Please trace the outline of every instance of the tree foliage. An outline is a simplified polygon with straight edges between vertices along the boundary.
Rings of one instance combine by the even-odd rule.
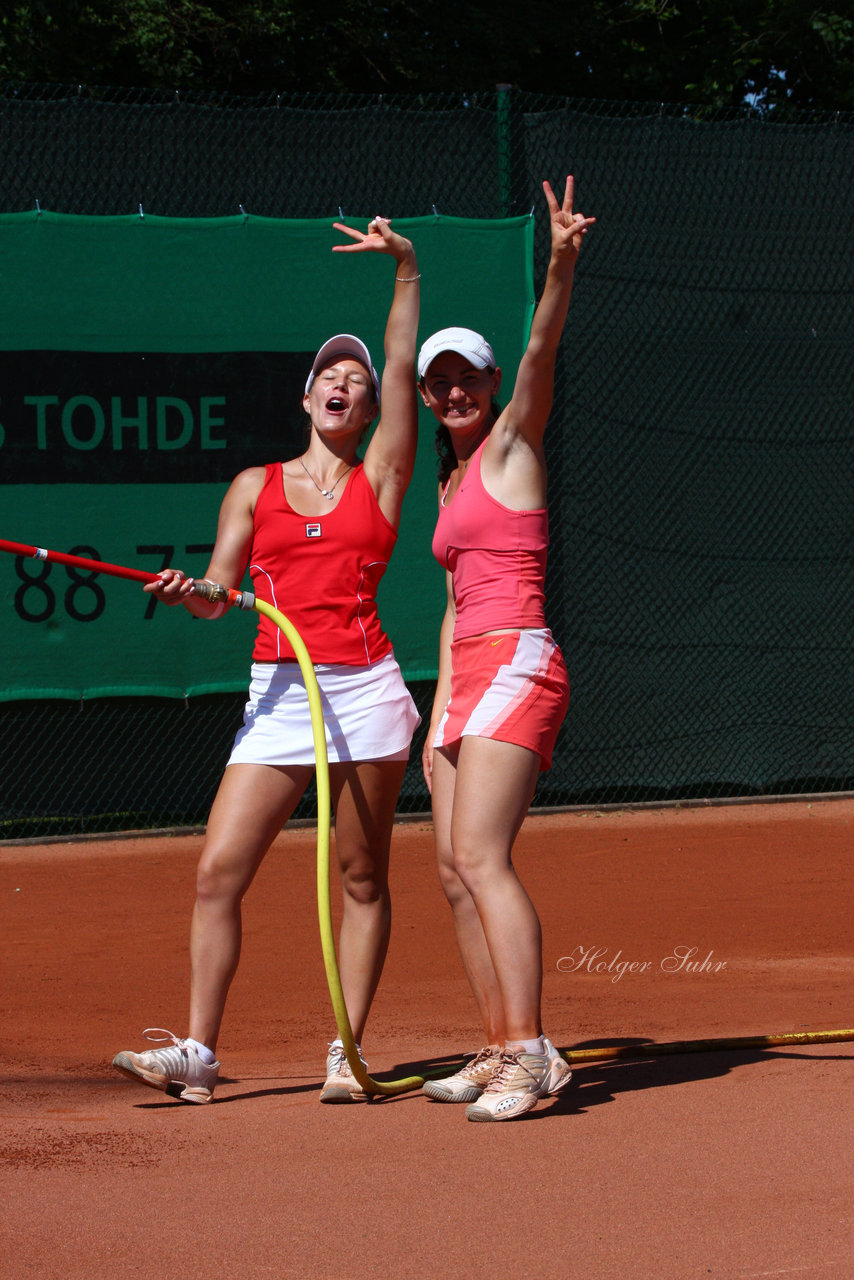
[[[847,0],[829,0],[826,10],[807,0],[576,0],[575,4],[530,0],[523,7],[508,0],[473,0],[464,7],[450,0],[435,0],[427,7],[410,0],[387,0],[385,6],[350,0],[160,0],[8,0],[0,24],[0,78],[18,81],[227,91],[238,94],[313,92],[473,92],[504,83],[535,92],[566,97],[702,103],[726,107],[748,99],[766,107],[781,105],[854,110],[854,25]]]

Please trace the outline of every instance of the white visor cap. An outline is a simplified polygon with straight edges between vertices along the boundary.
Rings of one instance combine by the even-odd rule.
[[[496,367],[495,357],[491,346],[482,335],[470,329],[462,327],[449,327],[434,333],[423,344],[419,353],[417,364],[418,376],[423,379],[433,360],[444,351],[452,351],[464,357],[474,367],[479,369]]]
[[[380,382],[367,347],[356,335],[346,334],[338,334],[327,340],[318,351],[305,385],[305,393],[308,394],[318,372],[323,368],[334,363],[340,358],[353,358],[363,364],[369,371],[376,401],[379,405],[380,397]]]

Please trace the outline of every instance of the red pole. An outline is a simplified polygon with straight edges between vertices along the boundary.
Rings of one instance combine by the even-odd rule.
[[[83,568],[92,571],[147,583],[158,581],[160,574],[113,564],[10,541],[0,539],[0,550],[16,555]]]
[[[14,555],[63,564],[113,576],[149,583],[158,581],[160,574],[59,552],[6,540],[0,539],[0,550]],[[194,581],[194,594],[208,601],[250,610],[255,608],[255,594],[226,587],[203,580]]]

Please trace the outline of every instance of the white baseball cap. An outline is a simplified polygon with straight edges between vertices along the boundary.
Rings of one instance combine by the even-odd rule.
[[[317,352],[305,386],[305,393],[308,394],[317,374],[322,368],[334,363],[340,358],[345,357],[356,359],[369,370],[377,404],[380,400],[380,383],[367,346],[356,336],[349,334],[338,334],[327,340]]]
[[[449,327],[436,332],[425,341],[420,350],[417,363],[418,375],[422,380],[432,362],[441,352],[452,351],[462,356],[477,369],[496,368],[496,363],[492,348],[486,339],[480,334],[470,329],[462,327]]]

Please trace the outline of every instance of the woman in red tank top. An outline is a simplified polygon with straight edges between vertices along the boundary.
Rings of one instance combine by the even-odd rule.
[[[393,258],[396,281],[385,333],[381,417],[360,463],[356,449],[380,409],[380,385],[366,346],[351,334],[336,335],[319,349],[306,383],[303,406],[311,422],[306,452],[291,461],[250,468],[235,477],[224,499],[207,579],[237,588],[249,568],[257,595],[285,611],[307,642],[326,704],[330,780],[343,893],[343,915],[339,946],[341,979],[351,1027],[359,1043],[382,968],[389,939],[388,855],[394,815],[412,733],[420,720],[376,615],[375,588],[396,539],[403,498],[414,468],[417,418],[413,369],[419,310],[419,270],[411,242],[393,231],[387,219],[375,218],[364,233],[335,223],[353,242],[334,246],[340,252],[375,252]],[[281,633],[262,617],[255,653],[249,704],[210,814],[199,868],[191,934],[191,985],[188,1035],[148,1037],[172,1042],[166,1048],[117,1054],[113,1064],[126,1075],[190,1102],[209,1102],[219,1073],[216,1047],[228,991],[238,965],[241,938],[241,901],[272,841],[292,814],[315,771],[307,693],[290,646],[280,647]],[[169,569],[148,589],[165,604],[181,604],[199,618],[215,618],[224,610],[192,594],[192,581]],[[331,1043],[321,1101],[351,1101],[364,1096],[351,1071],[339,1039]]]
[[[551,255],[545,284],[509,405],[502,412],[495,403],[502,376],[486,338],[468,329],[444,329],[426,340],[418,357],[419,391],[440,424],[440,510],[433,550],[447,571],[448,604],[440,635],[439,679],[422,763],[432,802],[440,880],[451,905],[462,958],[484,1024],[486,1044],[455,1076],[425,1084],[424,1092],[438,1101],[468,1103],[466,1118],[477,1122],[513,1119],[569,1083],[569,1064],[543,1034],[541,1018],[542,965],[540,920],[510,860],[513,844],[532,799],[539,770],[549,766],[553,744],[568,703],[568,683],[562,657],[546,627],[542,611],[547,529],[543,438],[552,403],[555,360],[568,309],[577,254],[592,219],[573,212],[573,180],[568,177],[562,205],[544,182],[551,223]]]

